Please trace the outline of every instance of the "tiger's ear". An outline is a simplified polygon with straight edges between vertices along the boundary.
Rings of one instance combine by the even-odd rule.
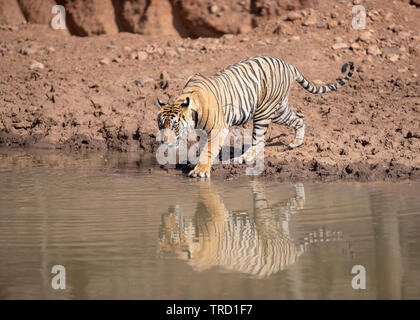
[[[166,104],[159,100],[161,99],[157,98],[155,101],[154,105],[155,103],[155,107],[156,105],[159,109],[160,108]]]
[[[190,102],[190,100],[188,96],[182,103],[181,106],[185,108],[187,108],[189,106]]]

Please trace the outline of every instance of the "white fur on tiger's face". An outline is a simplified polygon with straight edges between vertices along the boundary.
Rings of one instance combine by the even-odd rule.
[[[179,99],[172,104],[166,104],[157,99],[155,103],[158,107],[159,111],[157,119],[158,125],[160,131],[160,135],[159,139],[170,147],[178,147],[180,139],[183,134],[191,129],[193,129],[195,125],[192,118],[192,112],[190,108],[190,100],[187,96],[187,98],[183,100],[179,100]]]

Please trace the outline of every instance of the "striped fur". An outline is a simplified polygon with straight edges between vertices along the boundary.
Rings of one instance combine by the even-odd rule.
[[[335,233],[321,228],[298,241],[292,237],[293,231],[290,226],[295,216],[305,207],[305,194],[303,185],[295,185],[295,195],[278,203],[272,204],[267,199],[264,186],[254,180],[249,195],[253,202],[253,211],[231,211],[226,208],[221,197],[211,184],[206,185],[199,183],[200,194],[194,217],[183,217],[180,206],[169,208],[169,212],[162,215],[162,221],[159,238],[159,248],[162,255],[171,255],[183,260],[193,267],[195,271],[204,271],[216,266],[230,271],[242,273],[257,278],[267,278],[292,265],[310,248],[310,244],[319,241],[338,240]]]
[[[189,128],[204,129],[209,135],[209,142],[206,149],[202,152],[198,165],[190,172],[190,176],[210,177],[210,168],[213,160],[219,152],[225,137],[225,129],[235,125],[242,125],[253,119],[253,139],[252,146],[243,155],[236,159],[238,163],[255,161],[257,146],[264,142],[264,136],[271,122],[287,125],[295,129],[295,139],[287,149],[292,149],[302,145],[305,133],[305,121],[304,116],[293,111],[288,105],[288,98],[294,81],[298,82],[303,88],[314,94],[319,94],[334,91],[344,85],[353,74],[354,66],[352,62],[345,63],[342,67],[342,73],[349,69],[348,73],[336,83],[318,87],[312,85],[295,66],[285,61],[276,58],[264,56],[257,56],[232,65],[210,77],[198,74],[191,77],[174,103],[166,105],[159,102],[161,108],[158,118],[159,129],[165,129],[168,135],[172,134],[171,143],[176,144],[182,132]]]

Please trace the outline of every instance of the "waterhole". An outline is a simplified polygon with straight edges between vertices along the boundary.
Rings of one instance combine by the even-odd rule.
[[[0,150],[0,299],[373,299],[420,299],[420,182],[381,183],[279,183],[274,180],[243,178],[226,181],[219,179],[201,181],[180,175],[170,175],[135,154],[107,153],[72,154],[44,151]],[[65,267],[65,289],[54,289],[52,268],[58,265]],[[353,279],[361,274],[352,273],[353,266],[362,266],[365,274],[365,288],[353,288]]]

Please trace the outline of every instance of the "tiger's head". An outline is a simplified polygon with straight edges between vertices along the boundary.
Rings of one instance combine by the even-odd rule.
[[[183,99],[177,98],[173,104],[166,104],[157,99],[155,104],[159,109],[157,120],[159,129],[160,130],[161,140],[170,147],[177,147],[181,136],[190,129],[195,127],[195,113],[192,108],[190,98],[186,97]]]

